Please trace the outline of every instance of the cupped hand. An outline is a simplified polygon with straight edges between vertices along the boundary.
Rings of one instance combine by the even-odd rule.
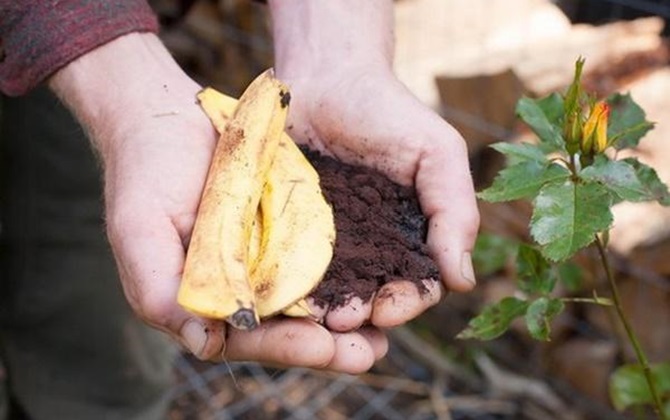
[[[252,360],[274,365],[314,367],[356,373],[369,369],[377,358],[385,353],[385,337],[376,331],[333,334],[314,321],[288,319],[263,322],[260,328],[250,332],[238,331],[219,321],[206,320],[192,315],[177,306],[176,297],[184,262],[185,248],[194,222],[201,191],[216,137],[209,122],[195,104],[172,115],[167,108],[165,115],[146,120],[141,119],[116,140],[126,144],[122,153],[106,163],[108,228],[109,238],[114,250],[126,294],[132,306],[145,321],[173,335],[201,358],[211,360]]]
[[[195,96],[200,87],[181,71],[155,36],[148,34],[131,34],[110,42],[68,65],[50,80],[50,85],[70,106],[88,131],[104,165],[106,226],[125,294],[134,311],[147,323],[169,334],[200,358],[206,360],[246,360],[281,366],[301,366],[355,373],[365,371],[387,351],[386,337],[374,327],[346,333],[335,333],[310,320],[278,319],[262,323],[261,327],[249,332],[235,330],[222,322],[197,317],[179,307],[176,298],[184,263],[186,250],[217,136],[211,123],[196,103]]]
[[[295,77],[291,70],[278,69],[278,77],[289,84],[292,95],[292,105],[289,116],[288,131],[295,140],[348,163],[363,165],[379,170],[398,183],[415,187],[423,212],[429,221],[427,243],[447,290],[468,292],[475,284],[471,254],[479,223],[479,217],[469,167],[466,146],[460,134],[434,112],[419,101],[387,69],[342,63],[333,70],[311,77]],[[384,285],[369,303],[355,298],[345,307],[321,311],[329,328],[338,331],[350,331],[367,322],[379,327],[391,327],[407,322],[440,300],[441,289],[437,279],[425,279],[428,292],[420,293],[415,285],[408,281],[397,281]]]

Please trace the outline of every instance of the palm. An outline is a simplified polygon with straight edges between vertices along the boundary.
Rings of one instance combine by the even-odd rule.
[[[198,107],[194,105],[182,109],[178,114],[140,120],[115,133],[115,143],[122,146],[106,159],[106,195],[109,237],[116,257],[125,293],[136,312],[148,323],[170,334],[203,359],[252,360],[278,365],[320,367],[352,373],[366,371],[386,350],[386,338],[374,328],[343,334],[332,334],[320,325],[309,320],[284,320],[264,322],[260,328],[251,332],[228,330],[223,322],[194,317],[176,305],[176,298],[184,262],[185,246],[189,239],[216,138],[212,125]]]
[[[361,71],[356,78],[347,73],[347,78],[321,77],[314,83],[286,80],[292,88],[293,100],[288,126],[291,134],[297,141],[349,163],[364,165],[379,170],[400,184],[415,186],[424,212],[430,220],[428,243],[437,262],[444,282],[450,289],[462,291],[471,289],[472,284],[464,278],[463,261],[468,257],[478,225],[478,217],[464,143],[457,132],[432,111],[423,105],[391,75],[374,75]],[[326,317],[327,326],[334,329],[345,330],[357,327],[369,318],[374,325],[383,327],[401,324],[414,317],[439,300],[439,286],[429,283],[432,293],[421,296],[411,283],[400,282],[386,286],[394,291],[394,299],[377,299],[369,304],[354,300],[350,307],[331,312]],[[473,277],[467,271],[464,276]]]

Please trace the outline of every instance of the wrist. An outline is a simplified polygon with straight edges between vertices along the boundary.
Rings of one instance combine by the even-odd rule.
[[[184,73],[173,59],[156,35],[149,33],[133,33],[119,37],[95,49],[71,62],[53,75],[48,82],[49,86],[64,103],[69,107],[86,130],[97,148],[104,152],[106,148],[105,139],[118,138],[114,134],[130,129],[137,122],[143,119],[171,113],[176,114],[181,112],[183,107],[193,107],[199,86]]]
[[[335,72],[345,72],[353,66],[363,68],[370,72],[391,72],[393,56],[393,9],[391,0],[371,0],[363,2],[359,0],[318,1],[286,0],[268,0],[272,19],[275,53],[275,69],[280,78],[291,80],[319,77]]]

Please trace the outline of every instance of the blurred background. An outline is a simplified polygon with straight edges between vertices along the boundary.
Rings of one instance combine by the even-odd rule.
[[[178,379],[171,419],[283,418],[298,419],[629,419],[632,414],[612,410],[607,391],[607,378],[615,368],[632,357],[616,321],[596,305],[570,305],[554,324],[550,343],[534,343],[521,326],[493,342],[459,341],[454,337],[484,305],[514,293],[516,288],[512,250],[514,241],[527,239],[529,205],[516,202],[504,204],[481,203],[482,233],[475,256],[479,287],[468,295],[453,295],[408,326],[392,330],[390,354],[367,375],[355,377],[299,369],[277,370],[244,363],[208,364],[183,356],[174,368]],[[468,141],[473,171],[478,190],[488,185],[503,163],[500,155],[485,146],[497,141],[520,141],[530,136],[513,115],[516,102],[522,95],[537,97],[568,86],[575,61],[580,55],[586,58],[585,81],[590,91],[602,96],[618,91],[631,93],[657,127],[642,140],[636,156],[657,169],[662,180],[670,181],[670,76],[666,21],[670,14],[670,0],[400,0],[395,2],[397,43],[395,65],[398,76],[419,98],[457,127]],[[266,7],[246,0],[159,0],[152,3],[163,17],[163,38],[181,64],[200,82],[237,96],[255,75],[273,64]],[[625,307],[652,362],[670,359],[670,212],[653,203],[616,206],[611,245]],[[583,273],[557,291],[564,296],[588,296],[593,289],[607,296],[604,274],[596,269],[595,256],[585,252],[577,259]]]

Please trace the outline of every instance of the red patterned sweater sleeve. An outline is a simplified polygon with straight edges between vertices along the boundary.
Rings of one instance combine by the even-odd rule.
[[[148,3],[144,0],[0,0],[0,90],[7,95],[21,95],[39,84],[56,71],[79,56],[119,36],[133,32],[156,32],[158,28],[157,20]]]

